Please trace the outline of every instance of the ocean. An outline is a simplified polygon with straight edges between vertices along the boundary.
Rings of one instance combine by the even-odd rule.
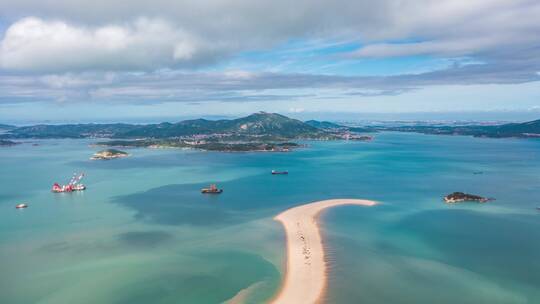
[[[290,153],[227,153],[169,149],[127,149],[131,157],[107,161],[92,161],[88,159],[98,148],[90,146],[95,140],[28,140],[17,146],[0,147],[0,303],[263,303],[272,297],[279,287],[285,259],[283,228],[271,218],[291,206],[331,198],[361,198],[380,201],[376,207],[343,206],[325,212],[321,217],[329,268],[329,283],[325,299],[331,303],[540,303],[540,210],[540,140],[475,138],[462,136],[443,136],[388,132],[376,134],[372,142],[335,141],[306,142],[307,147]],[[54,182],[67,183],[74,172],[85,172],[85,192],[53,194],[49,191]],[[484,204],[468,203],[449,205],[442,202],[442,196],[457,190],[497,199]],[[225,191],[219,195],[201,195],[200,188],[216,183]],[[289,175],[270,175],[272,169],[289,171]],[[23,202],[30,206],[18,211],[13,206]]]

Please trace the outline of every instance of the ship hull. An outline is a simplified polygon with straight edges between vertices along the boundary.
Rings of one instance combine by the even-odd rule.
[[[219,189],[221,190],[214,190],[216,191],[208,190],[202,190],[201,193],[206,194],[219,194],[223,192],[223,190]]]

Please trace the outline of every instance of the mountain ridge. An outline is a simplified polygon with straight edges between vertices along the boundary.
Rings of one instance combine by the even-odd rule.
[[[3,135],[8,138],[89,138],[93,137],[100,138],[169,138],[200,135],[225,134],[240,136],[248,136],[273,137],[286,139],[301,138],[316,138],[326,135],[325,131],[307,124],[299,120],[290,118],[280,114],[274,113],[259,112],[247,116],[234,119],[225,119],[215,120],[197,119],[185,120],[174,123],[165,122],[157,124],[140,125],[119,123],[111,124],[81,124],[47,125],[43,124],[16,128]]]
[[[161,139],[200,136],[216,136],[227,137],[231,140],[276,140],[301,139],[334,139],[342,136],[346,133],[362,133],[382,131],[414,132],[418,133],[444,135],[465,135],[479,137],[490,137],[494,138],[515,137],[527,138],[540,137],[540,120],[518,123],[512,123],[499,125],[435,126],[424,125],[389,127],[380,126],[374,127],[350,127],[327,121],[309,120],[305,122],[276,113],[258,112],[247,116],[233,119],[208,120],[203,118],[178,121],[174,123],[166,122],[154,124],[131,124],[121,123],[99,124],[77,124],[49,125],[43,124],[21,127],[9,126],[0,137],[7,139],[40,138],[94,138],[137,139],[142,138]]]

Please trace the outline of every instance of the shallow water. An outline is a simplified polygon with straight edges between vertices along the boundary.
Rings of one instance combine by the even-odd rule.
[[[283,230],[271,217],[291,206],[311,201],[340,197],[375,199],[383,204],[371,208],[347,206],[328,211],[323,218],[331,271],[327,299],[332,303],[540,303],[540,212],[534,209],[540,205],[540,141],[532,140],[478,138],[386,133],[377,135],[373,142],[309,142],[309,148],[290,153],[222,153],[164,149],[130,149],[131,157],[110,161],[88,161],[95,148],[89,147],[91,140],[44,140],[0,149],[0,303],[222,303],[238,294],[248,303],[260,303],[271,297],[279,286],[284,256]],[[53,182],[66,182],[75,171],[85,171],[88,190],[82,193],[52,194],[49,190]],[[444,205],[440,197],[452,191],[462,191],[498,198],[486,204]],[[218,196],[201,195],[198,189],[216,181],[225,192]],[[289,169],[289,176],[271,176],[271,169]],[[16,211],[14,204],[27,201],[30,208]]]

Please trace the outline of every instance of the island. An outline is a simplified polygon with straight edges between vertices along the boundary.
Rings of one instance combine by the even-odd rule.
[[[495,200],[492,198],[486,198],[481,196],[469,194],[461,192],[454,192],[444,197],[445,204],[446,203],[456,203],[472,201],[482,203],[484,203],[491,200]]]
[[[120,150],[114,149],[104,149],[106,150],[99,151],[94,154],[90,159],[93,160],[108,160],[125,157],[126,157],[130,155],[126,152]]]
[[[174,123],[147,124],[143,125],[115,123],[111,124],[38,125],[19,127],[0,135],[0,138],[10,139],[29,138],[91,138],[102,139],[96,145],[114,148],[129,147],[168,148],[194,149],[208,151],[231,152],[288,152],[307,145],[298,141],[325,141],[334,140],[367,141],[371,140],[372,136],[364,135],[362,129],[324,122],[313,121],[305,122],[275,113],[259,112],[241,118],[215,120],[199,119],[185,120]],[[92,159],[109,159],[123,156],[113,153],[105,153],[101,151]]]
[[[95,143],[99,146],[124,147],[143,147],[159,149],[160,148],[176,148],[193,149],[206,151],[229,152],[289,152],[297,148],[302,147],[302,145],[292,142],[271,142],[269,143],[253,141],[239,142],[222,142],[214,139],[204,140],[193,140],[190,138],[175,138],[171,139],[161,139],[157,140],[153,139],[131,140],[114,140]]]
[[[369,141],[373,137],[364,134],[384,131],[401,132],[410,132],[439,135],[461,135],[479,137],[502,138],[540,138],[540,120],[518,123],[494,124],[463,123],[455,122],[447,124],[423,122],[402,123],[387,125],[349,126],[326,121],[309,120],[305,122],[275,113],[259,112],[241,118],[216,120],[198,119],[185,120],[174,123],[166,122],[155,124],[129,124],[123,123],[101,124],[94,124],[36,125],[19,127],[5,125],[0,134],[0,139],[59,138],[91,138],[132,140],[139,139],[153,140],[160,139],[185,139],[189,140],[214,139],[214,141],[231,143],[238,142],[281,142],[289,140],[352,140]]]
[[[381,126],[373,128],[379,131],[413,132],[417,133],[439,135],[461,135],[477,137],[492,138],[540,138],[540,120],[536,120],[532,121],[519,123],[512,123],[488,125],[463,124],[441,125],[433,125],[419,124],[404,126],[394,126],[388,127]]]

